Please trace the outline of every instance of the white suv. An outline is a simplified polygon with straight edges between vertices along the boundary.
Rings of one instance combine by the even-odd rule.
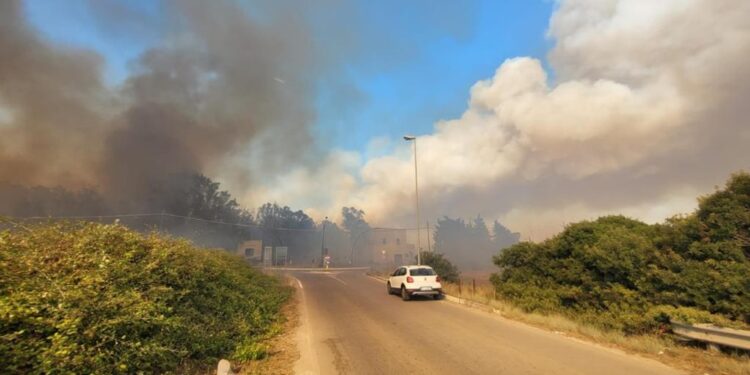
[[[435,300],[441,298],[442,294],[442,290],[441,279],[431,267],[422,265],[414,265],[410,266],[402,266],[395,270],[388,278],[387,287],[388,294],[394,294],[399,293],[404,301],[410,300],[411,296],[418,295],[432,296]]]

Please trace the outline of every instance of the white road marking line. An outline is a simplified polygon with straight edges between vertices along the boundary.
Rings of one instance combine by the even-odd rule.
[[[300,280],[296,278],[294,278],[297,282],[298,286],[299,284],[300,289],[304,289],[304,288]]]
[[[340,272],[328,271],[311,271],[306,273],[313,274],[318,274],[333,275],[337,274]]]
[[[382,283],[386,283],[387,281],[387,279],[383,279],[378,277],[367,274],[366,275],[366,276],[374,280],[378,281]]]
[[[332,275],[329,274],[328,276],[333,279],[345,285],[349,285],[347,283],[342,280],[338,279],[336,276]]]

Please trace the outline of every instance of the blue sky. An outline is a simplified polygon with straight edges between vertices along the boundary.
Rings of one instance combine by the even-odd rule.
[[[332,30],[327,26],[332,18],[350,17],[358,30],[357,50],[351,56],[344,54],[334,70],[323,71],[316,81],[314,104],[317,115],[313,129],[324,139],[324,146],[358,151],[370,157],[367,147],[373,138],[399,139],[403,133],[428,134],[437,120],[457,118],[465,110],[470,88],[476,81],[491,77],[503,60],[517,56],[544,57],[552,42],[545,37],[549,19],[555,5],[551,0],[494,1],[488,0],[448,6],[442,9],[438,2],[397,2],[384,7],[381,2],[363,1],[348,5],[340,12],[328,7],[325,14],[317,14],[312,24],[313,39],[325,45],[327,36],[342,30]],[[100,23],[107,22],[95,8],[97,1],[77,0],[59,1],[27,0],[26,15],[31,23],[52,41],[97,51],[105,60],[104,79],[114,86],[127,77],[130,63],[149,47],[159,42],[159,33],[144,27],[142,33],[110,33]],[[164,16],[155,1],[122,1],[121,7],[157,19]],[[343,92],[353,96],[341,101],[340,77],[344,77],[350,87]]]

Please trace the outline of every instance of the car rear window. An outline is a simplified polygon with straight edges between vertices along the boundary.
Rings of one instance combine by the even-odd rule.
[[[435,273],[433,269],[429,268],[418,268],[414,269],[410,269],[410,274],[413,276],[428,276],[435,275]]]

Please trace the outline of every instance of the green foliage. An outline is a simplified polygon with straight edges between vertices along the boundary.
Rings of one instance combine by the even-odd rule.
[[[670,317],[679,320],[711,322],[726,325],[750,324],[750,241],[750,174],[740,173],[732,176],[725,189],[700,199],[699,209],[691,215],[675,217],[663,224],[650,225],[620,216],[610,216],[569,225],[561,234],[541,243],[519,243],[509,248],[493,259],[501,271],[491,277],[498,293],[528,311],[558,312],[608,328],[633,333],[652,331]]]
[[[366,231],[370,229],[369,225],[364,218],[365,214],[363,210],[352,207],[342,207],[342,224],[343,228],[347,230],[351,233],[355,235],[359,234]]]
[[[257,209],[257,216],[258,224],[265,228],[279,228],[302,229],[313,229],[315,225],[314,221],[306,214],[302,210],[294,211],[287,206],[280,206],[275,203],[266,203]]]
[[[253,224],[253,216],[246,210],[242,209],[229,192],[220,190],[220,184],[201,174],[183,176],[171,183],[172,189],[169,193],[169,198],[161,199],[150,206],[155,207],[160,203],[165,205],[164,210],[170,213],[210,220],[222,221],[230,223]]]
[[[705,311],[689,307],[679,307],[661,305],[650,308],[646,317],[648,322],[668,323],[672,321],[682,322],[691,324],[710,323],[718,326],[727,327],[742,328],[743,326],[737,322],[728,319],[721,316],[709,313]]]
[[[244,341],[239,345],[237,347],[232,357],[236,359],[241,361],[258,360],[265,358],[268,354],[268,345],[251,339]]]
[[[198,250],[187,242],[153,235],[144,236],[118,225],[102,225],[90,223],[59,223],[52,225],[39,225],[0,232],[0,359],[0,372],[8,374],[109,373],[170,373],[186,362],[213,362],[219,357],[234,354],[244,359],[262,357],[262,343],[277,320],[279,309],[291,292],[276,280],[253,270],[239,259],[220,251]]]
[[[433,252],[421,252],[421,263],[432,267],[439,276],[444,280],[448,282],[458,282],[460,274],[459,269],[441,254]]]

